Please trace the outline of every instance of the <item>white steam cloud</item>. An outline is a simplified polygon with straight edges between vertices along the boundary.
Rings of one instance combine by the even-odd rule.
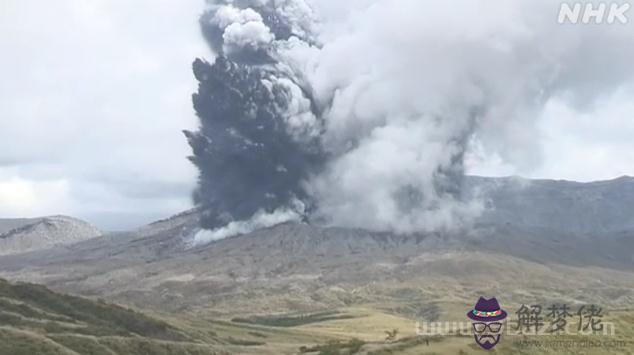
[[[536,122],[547,101],[555,95],[567,97],[573,104],[584,103],[617,88],[632,77],[633,67],[627,63],[627,58],[634,58],[634,32],[632,28],[601,26],[563,26],[557,23],[558,3],[550,1],[460,1],[449,4],[415,0],[377,0],[349,13],[348,17],[329,25],[336,29],[324,35],[322,47],[306,58],[306,49],[295,47],[283,53],[300,64],[299,69],[310,83],[323,110],[326,127],[322,145],[335,156],[324,172],[308,182],[309,189],[319,202],[320,211],[332,224],[402,232],[449,228],[462,225],[481,210],[480,203],[459,201],[436,185],[443,171],[462,170],[462,157],[475,139],[513,164],[536,164],[539,160],[539,143]]]
[[[244,221],[234,221],[223,227],[212,230],[201,229],[195,234],[190,242],[190,246],[194,247],[211,243],[211,242],[242,234],[246,234],[259,229],[271,227],[280,224],[290,222],[297,222],[301,221],[303,212],[303,206],[300,201],[292,208],[283,207],[276,210],[271,213],[267,213],[261,210],[257,212],[251,219]]]
[[[230,5],[221,7],[210,21],[225,30],[223,36],[226,51],[230,51],[247,47],[256,49],[266,45],[273,41],[274,37],[270,30],[263,22],[262,16],[253,10],[248,8],[243,10]]]

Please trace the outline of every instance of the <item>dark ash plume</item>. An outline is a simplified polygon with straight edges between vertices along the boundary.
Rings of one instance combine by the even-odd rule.
[[[286,70],[282,70],[274,57],[272,42],[287,39],[291,32],[290,27],[278,14],[255,7],[248,7],[247,1],[230,4],[215,3],[201,18],[202,30],[211,47],[218,55],[212,64],[200,59],[193,61],[193,72],[199,83],[198,92],[193,95],[193,104],[200,121],[200,129],[195,132],[185,132],[193,151],[190,160],[199,168],[199,183],[193,199],[205,211],[201,226],[211,229],[220,227],[232,221],[250,219],[257,211],[272,212],[279,207],[292,205],[300,209],[308,208],[310,203],[301,183],[322,163],[322,156],[315,138],[320,129],[310,99]]]

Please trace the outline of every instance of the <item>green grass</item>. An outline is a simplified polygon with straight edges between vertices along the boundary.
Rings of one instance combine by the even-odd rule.
[[[75,355],[66,348],[49,339],[37,335],[32,333],[2,327],[0,330],[0,355],[71,355]]]
[[[4,280],[0,280],[0,299],[4,299],[0,309],[12,311],[12,313],[3,313],[4,320],[9,324],[16,325],[22,323],[21,319],[26,318],[38,320],[48,320],[56,322],[63,318],[75,323],[82,323],[86,325],[80,332],[87,335],[114,335],[125,336],[136,335],[166,340],[185,340],[184,336],[165,322],[152,318],[134,310],[103,302],[97,302],[84,298],[61,294],[52,291],[43,286],[23,283],[13,285]],[[16,318],[13,313],[18,314],[23,318]],[[10,303],[7,299],[15,300]]]
[[[320,355],[328,355],[351,354],[357,354],[361,349],[365,343],[364,341],[357,339],[352,339],[348,341],[334,340],[329,342],[323,345],[318,345],[311,347],[305,347],[307,346],[300,347],[300,353],[317,353]]]
[[[400,305],[396,303],[356,308],[345,308],[338,311],[301,314],[295,313],[263,315],[229,320],[194,313],[180,314],[143,312],[100,301],[56,293],[41,286],[29,284],[13,284],[0,279],[0,355],[75,355],[79,354],[104,355],[173,355],[252,354],[265,355],[300,354],[313,355],[370,354],[374,355],[407,354],[479,354],[480,350],[471,337],[456,335],[429,337],[413,336],[414,324],[412,320],[384,312]],[[634,310],[624,309],[606,314],[606,320],[614,322],[618,331],[614,339],[628,342],[626,347],[611,349],[590,349],[586,352],[574,352],[580,349],[553,349],[523,348],[513,345],[518,336],[506,336],[495,350],[496,354],[530,355],[571,354],[634,354],[630,351],[634,332]],[[441,306],[444,314],[457,307],[453,304]],[[396,336],[385,342],[387,329]]]
[[[86,336],[70,335],[51,335],[53,336],[48,336],[48,338],[65,347],[80,354],[103,355],[112,355],[113,351],[105,345],[100,344],[98,339]]]
[[[253,324],[266,326],[279,327],[291,327],[334,320],[349,319],[355,318],[355,316],[346,314],[341,314],[337,312],[321,312],[319,313],[295,315],[273,316],[255,316],[247,318],[233,318],[231,322],[240,323]]]
[[[230,337],[225,340],[230,344],[232,345],[249,346],[259,346],[266,345],[266,342],[248,340],[242,339],[238,339],[231,337]]]
[[[398,354],[408,349],[410,349],[425,345],[426,346],[440,340],[440,337],[429,337],[418,336],[414,337],[410,337],[401,339],[394,344],[388,348],[369,352],[368,355],[379,355]]]
[[[162,320],[131,309],[99,301],[57,293],[39,285],[24,283],[12,284],[0,278],[0,355],[70,355],[85,354],[98,355],[139,354],[190,355],[217,354],[214,345],[193,340],[186,332]]]

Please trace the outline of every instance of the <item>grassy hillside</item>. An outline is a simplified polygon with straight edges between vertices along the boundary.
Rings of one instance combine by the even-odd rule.
[[[0,355],[85,355],[136,355],[170,355],[241,354],[296,354],[301,344],[325,343],[334,338],[296,329],[292,330],[280,329],[274,325],[258,324],[259,318],[252,323],[244,323],[175,314],[151,314],[104,302],[54,292],[43,286],[27,283],[12,283],[0,278]],[[307,319],[318,321],[345,318],[327,314]],[[296,321],[297,325],[305,323]],[[291,327],[295,324],[284,324]]]
[[[260,315],[246,318],[220,319],[209,318],[203,314],[150,314],[99,301],[56,293],[42,286],[22,283],[14,284],[0,279],[0,355],[77,354],[111,355],[116,354],[157,354],[161,355],[180,354],[196,355],[211,354],[311,354],[316,355],[339,354],[481,354],[470,336],[459,334],[427,337],[415,335],[415,319],[401,314],[391,305],[369,305],[365,307],[350,307],[328,312]],[[568,349],[518,345],[518,341],[592,340],[603,339],[591,336],[557,337],[529,337],[505,335],[504,341],[495,349],[495,354],[632,354],[634,333],[634,311],[623,310],[610,312],[606,319],[616,324],[617,334],[609,341],[621,341],[620,345],[610,348]],[[442,304],[435,310],[451,320],[462,320],[462,315],[451,311],[468,305]]]
[[[418,336],[413,333],[414,322],[368,309],[358,309],[366,315],[360,318],[332,321],[321,324],[312,324],[301,327],[305,330],[317,334],[337,336],[339,340],[332,340],[319,344],[299,347],[300,353],[315,355],[349,354],[380,355],[397,354],[474,355],[487,353],[476,345],[471,335],[458,333],[441,336]],[[527,336],[512,334],[504,334],[501,343],[490,353],[505,355],[535,355],[564,354],[577,355],[614,354],[629,355],[634,354],[634,312],[630,310],[610,311],[604,320],[613,324],[616,331],[613,336],[603,335],[584,335],[580,334],[564,336],[553,335]],[[396,330],[394,339],[387,339],[388,329]]]
[[[166,322],[139,312],[103,302],[56,293],[42,286],[31,284],[12,284],[0,278],[0,354],[14,355],[51,354],[210,354],[222,353],[214,350],[212,346],[201,342]]]

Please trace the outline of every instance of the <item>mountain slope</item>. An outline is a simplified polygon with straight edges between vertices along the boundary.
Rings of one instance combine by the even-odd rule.
[[[102,234],[97,228],[86,222],[75,218],[64,216],[52,216],[48,217],[29,219],[0,219],[0,255],[14,254],[43,249],[61,245],[70,244],[100,236]]]
[[[210,348],[193,344],[189,336],[170,324],[139,312],[123,308],[119,306],[53,292],[42,286],[30,284],[12,284],[0,279],[0,354],[123,354],[136,354],[139,347],[145,348],[143,353],[172,354],[215,354]]]
[[[547,231],[531,232],[509,228],[481,228],[465,234],[425,234],[405,236],[337,228],[322,228],[301,224],[284,224],[190,249],[173,247],[179,244],[166,235],[135,238],[131,235],[88,241],[66,248],[0,258],[0,274],[7,278],[45,283],[59,290],[87,295],[95,295],[139,306],[179,312],[190,311],[214,314],[257,313],[265,310],[282,312],[296,310],[311,311],[356,304],[360,305],[393,298],[392,293],[409,288],[445,297],[432,289],[446,284],[453,285],[446,292],[469,295],[482,289],[479,282],[496,275],[495,290],[511,299],[528,294],[542,295],[544,287],[553,298],[579,299],[592,297],[623,306],[634,301],[634,291],[628,285],[634,284],[632,254],[634,243],[634,233],[617,237],[579,240],[575,237]],[[535,287],[526,291],[527,281]],[[485,292],[494,292],[492,286]]]
[[[523,228],[545,228],[569,234],[602,234],[634,230],[634,219],[631,214],[634,209],[634,178],[626,176],[611,180],[586,183],[558,180],[532,180],[515,177],[501,178],[488,178],[471,176],[464,179],[464,192],[467,197],[476,197],[485,203],[486,210],[477,222],[499,225],[510,225]]]
[[[0,235],[5,233],[16,228],[18,228],[28,224],[32,224],[38,220],[37,218],[0,218]]]
[[[326,341],[333,338],[299,331],[285,330],[246,324],[237,324],[215,319],[186,318],[180,315],[157,315],[122,307],[118,305],[54,292],[41,285],[8,282],[0,278],[0,355],[149,355],[170,355],[287,354],[295,354],[300,345]]]

